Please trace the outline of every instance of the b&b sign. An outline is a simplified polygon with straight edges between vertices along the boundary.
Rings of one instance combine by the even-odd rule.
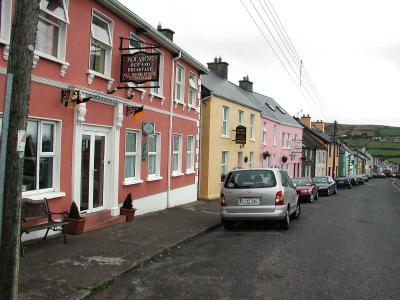
[[[147,53],[142,51],[130,54],[121,54],[121,67],[120,82],[132,82],[138,84],[150,81],[159,81],[159,53]]]
[[[235,140],[236,144],[246,144],[246,127],[244,126],[237,126],[235,131],[236,133]]]

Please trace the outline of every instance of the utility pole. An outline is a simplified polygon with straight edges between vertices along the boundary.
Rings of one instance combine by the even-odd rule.
[[[4,180],[2,231],[0,249],[0,280],[1,284],[0,293],[0,299],[17,299],[18,293],[19,260],[20,254],[20,228],[21,206],[21,189],[23,178],[23,174],[24,152],[17,152],[18,138],[24,137],[26,130],[27,121],[29,110],[29,105],[31,85],[31,76],[33,61],[34,49],[39,11],[39,1],[25,0],[15,0],[14,13],[12,30],[10,42],[10,52],[7,69],[7,73],[12,75],[13,78],[10,99],[9,124],[7,142],[7,149],[5,161],[5,168],[6,172]]]
[[[333,137],[334,141],[333,158],[333,179],[335,179],[337,175],[336,172],[336,141],[337,127],[337,123],[335,119],[334,124],[334,130]]]

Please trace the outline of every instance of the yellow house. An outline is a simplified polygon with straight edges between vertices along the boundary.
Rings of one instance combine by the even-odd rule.
[[[227,80],[227,70],[228,64],[219,59],[208,65],[210,72],[206,75],[202,76],[202,96],[200,142],[199,199],[214,199],[219,197],[221,185],[224,175],[234,168],[260,167],[261,165],[259,154],[261,141],[261,136],[260,129],[261,119],[260,108],[256,102],[251,100],[252,83],[246,77],[239,82],[239,86],[232,83]],[[246,128],[246,142],[244,145],[236,143],[236,128],[240,125]]]

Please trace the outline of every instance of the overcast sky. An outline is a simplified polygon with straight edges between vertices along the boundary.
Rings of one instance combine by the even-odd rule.
[[[143,19],[155,28],[159,22],[165,27],[175,31],[174,42],[205,65],[213,60],[216,55],[221,55],[222,60],[229,63],[228,79],[235,84],[247,74],[254,85],[255,91],[274,98],[289,112],[294,116],[300,112],[309,113],[313,119],[336,120],[340,123],[357,124],[376,124],[400,126],[400,28],[399,24],[400,0],[338,0],[334,1],[318,0],[270,0],[321,97],[313,96],[325,112],[320,112],[310,98],[305,99],[299,89],[307,96],[311,88],[305,77],[301,89],[297,80],[295,85],[246,11],[240,0],[207,0],[197,1],[171,0],[167,1],[119,0]],[[259,12],[270,29],[274,30],[266,15],[268,0],[252,0],[258,11],[256,11],[249,0],[242,0],[264,32],[268,41],[273,44],[273,40],[257,13]],[[281,56],[281,61],[286,62],[285,58]],[[275,51],[280,52],[275,44]]]

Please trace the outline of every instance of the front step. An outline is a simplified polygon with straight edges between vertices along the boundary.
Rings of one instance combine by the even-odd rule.
[[[118,216],[111,216],[109,210],[104,210],[97,212],[84,215],[83,215],[86,219],[86,223],[83,232],[87,232],[114,225],[123,223],[126,221],[126,217],[122,215]]]

